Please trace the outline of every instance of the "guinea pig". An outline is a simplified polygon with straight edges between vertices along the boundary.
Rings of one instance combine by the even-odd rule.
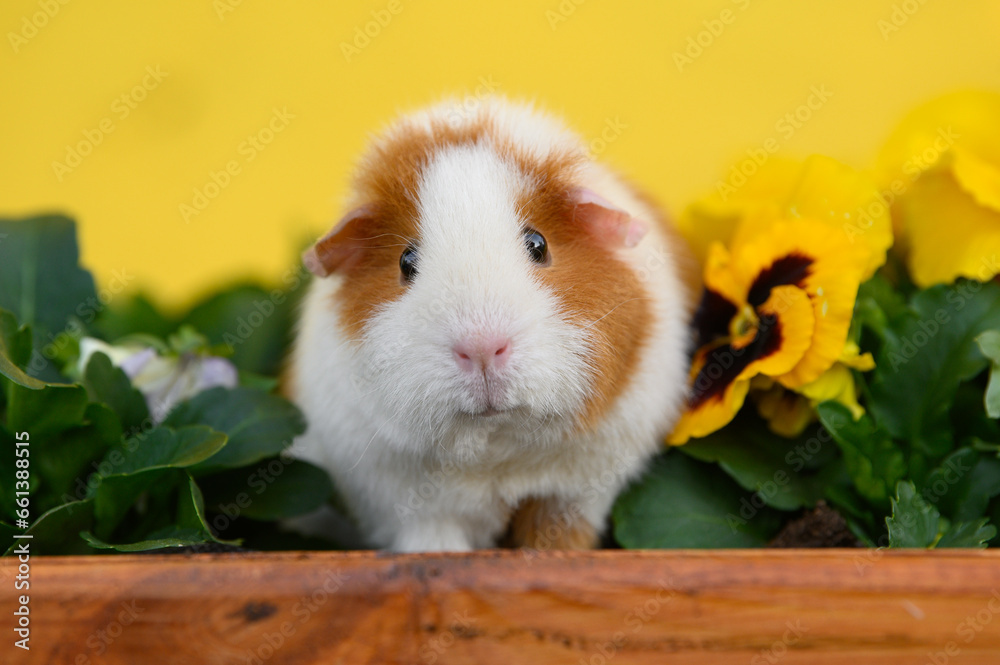
[[[286,392],[305,414],[309,428],[292,446],[293,454],[328,470],[367,545],[401,551],[467,550],[502,545],[579,550],[596,546],[617,493],[644,470],[683,408],[689,367],[691,286],[685,272],[687,248],[645,196],[613,172],[590,158],[584,143],[559,122],[527,105],[490,97],[471,110],[449,101],[400,119],[374,141],[358,166],[342,220],[303,255],[303,263],[315,276],[306,295],[288,367]]]

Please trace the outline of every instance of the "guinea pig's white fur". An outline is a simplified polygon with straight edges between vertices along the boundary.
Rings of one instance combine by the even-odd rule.
[[[459,550],[495,546],[519,503],[531,497],[550,498],[600,532],[617,493],[643,470],[680,412],[685,395],[689,344],[687,293],[677,270],[679,249],[673,236],[656,222],[660,217],[611,171],[588,159],[575,181],[651,226],[637,246],[616,249],[618,258],[633,269],[650,299],[651,325],[627,383],[596,423],[580,432],[577,419],[593,389],[590,350],[603,343],[592,326],[575,323],[556,292],[541,282],[518,234],[526,223],[516,201],[528,178],[487,141],[443,148],[423,167],[418,187],[419,271],[401,296],[379,307],[356,339],[348,334],[335,303],[344,280],[337,273],[313,280],[305,301],[289,372],[289,393],[307,417],[308,430],[294,442],[293,453],[329,471],[369,545],[402,551]],[[499,132],[527,154],[541,160],[555,151],[586,151],[581,141],[557,122],[527,105],[489,98],[472,114],[450,101],[407,117],[388,131],[385,140],[402,131],[443,119],[453,126],[491,116]],[[504,390],[491,397],[504,412],[489,416],[475,415],[483,398],[451,358],[453,341],[480,329],[503,330],[513,341]],[[383,238],[385,243],[406,247],[399,238]]]

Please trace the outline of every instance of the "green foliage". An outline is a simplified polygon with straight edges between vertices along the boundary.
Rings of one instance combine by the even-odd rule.
[[[906,475],[906,465],[904,453],[888,434],[876,428],[868,414],[855,421],[847,408],[837,402],[826,402],[817,407],[820,420],[841,448],[846,468],[858,493],[869,503],[877,507],[887,507],[896,482]]]
[[[953,287],[938,286],[917,293],[910,303],[910,311],[898,319],[896,324],[886,330],[886,342],[877,357],[878,369],[872,382],[870,408],[881,427],[893,437],[909,442],[916,452],[931,457],[941,457],[952,449],[955,442],[948,414],[960,384],[979,375],[989,365],[975,341],[983,332],[1000,327],[1000,285],[963,282]]]
[[[288,272],[277,289],[242,283],[206,296],[185,311],[165,312],[143,295],[98,300],[91,275],[78,266],[74,225],[64,217],[51,216],[0,223],[0,502],[0,552],[7,550],[27,513],[34,553],[69,554],[189,547],[316,548],[334,545],[282,531],[279,522],[336,502],[336,492],[324,470],[287,456],[287,446],[306,427],[301,412],[275,393],[280,362],[288,347],[292,315],[305,283],[304,272]],[[766,545],[785,524],[824,500],[841,514],[853,534],[865,545],[915,548],[980,547],[999,541],[994,525],[1000,516],[1000,283],[965,282],[919,290],[907,280],[900,264],[891,258],[885,269],[860,287],[850,337],[877,360],[874,371],[854,374],[865,414],[856,419],[846,407],[829,401],[816,407],[817,421],[795,440],[774,435],[748,406],[726,429],[657,456],[646,474],[621,493],[613,509],[613,536],[625,547],[754,547]],[[185,397],[159,422],[150,411],[151,397],[104,353],[94,353],[85,367],[78,367],[79,341],[84,336],[150,347],[164,358],[228,357],[239,371],[238,387],[218,387]],[[13,481],[29,455],[31,476],[16,486]],[[30,436],[26,454],[17,443]]]
[[[706,437],[689,443],[679,448],[681,452],[704,462],[715,462],[745,490],[754,491],[767,505],[780,510],[793,510],[814,505],[823,495],[823,479],[818,470],[822,461],[829,459],[835,447],[824,431],[812,431],[797,439],[787,439],[773,435],[759,419],[744,415],[736,420],[733,424]]]
[[[669,451],[656,459],[644,477],[635,483],[620,496],[613,510],[614,534],[617,541],[627,548],[726,548],[763,546],[778,529],[780,521],[776,512],[743,490],[714,465],[698,462],[676,451]]]
[[[932,505],[921,496],[911,482],[900,482],[896,489],[896,496],[892,501],[892,516],[886,519],[889,546],[901,548],[967,547],[984,547],[987,542],[996,535],[996,529],[992,526],[988,526],[986,517],[972,521],[952,524]]]
[[[990,378],[985,395],[985,405],[987,413],[991,418],[1000,418],[1000,330],[987,330],[975,339],[984,356],[991,362]]]
[[[827,401],[815,409],[821,428],[792,441],[768,432],[750,405],[724,429],[679,448],[688,456],[715,466],[679,469],[680,455],[672,454],[618,500],[614,513],[616,538],[626,547],[731,546],[733,542],[761,544],[774,520],[786,521],[823,498],[841,513],[853,534],[864,544],[895,547],[981,547],[998,536],[990,521],[1000,516],[1000,424],[1000,284],[963,281],[920,291],[904,280],[896,283],[880,273],[860,287],[851,336],[876,358],[876,369],[855,375],[866,413],[856,420],[842,404]],[[768,507],[744,526],[750,530],[737,533],[712,528],[733,513],[731,492],[715,470],[721,471],[743,489],[753,491],[753,502]],[[813,454],[803,455],[811,441]]]
[[[75,226],[72,220],[57,214],[22,220],[0,220],[0,296],[0,307],[12,313],[21,323],[33,326],[33,347],[37,353],[30,363],[36,377],[52,381],[59,380],[59,368],[51,361],[64,352],[71,336],[77,335],[88,318],[93,320],[95,306],[99,305],[92,275],[79,266]]]
[[[299,411],[284,399],[253,388],[239,387],[232,389],[214,388],[201,393],[174,409],[163,423],[174,427],[197,423],[205,423],[228,435],[229,441],[226,447],[194,468],[194,472],[198,474],[246,465],[276,455],[289,445],[293,438],[304,431],[305,423]]]
[[[326,472],[283,454],[293,438],[304,430],[303,416],[292,404],[272,393],[277,382],[256,372],[275,370],[287,336],[288,306],[298,295],[252,286],[213,296],[178,318],[164,315],[141,296],[109,306],[95,299],[91,275],[78,267],[74,228],[66,218],[49,217],[17,222],[0,222],[0,231],[7,234],[0,246],[0,552],[9,551],[15,534],[25,531],[16,522],[26,514],[34,554],[70,554],[190,547],[290,542],[274,522],[313,511],[335,495]],[[85,335],[121,338],[152,347],[165,355],[214,353],[231,354],[238,364],[242,385],[232,388],[217,387],[181,401],[161,424],[155,424],[144,396],[104,353],[93,353],[85,369],[62,371],[78,352],[78,340]],[[252,319],[258,325],[229,349],[224,338],[228,326],[268,309],[261,299],[281,302],[284,314]],[[14,478],[26,459],[30,462],[30,478],[17,486]],[[301,538],[293,542],[302,547],[331,547],[330,543]],[[189,325],[198,320],[208,340]],[[228,502],[239,500],[239,514],[233,514]],[[16,442],[29,438],[23,453]]]
[[[143,424],[150,416],[146,402],[140,391],[134,388],[126,374],[119,368],[113,366],[109,358],[103,353],[98,352],[93,355],[87,365],[83,379],[90,400],[106,404],[118,414],[123,428],[127,431],[135,431],[141,428]]]
[[[25,373],[18,364],[26,364],[29,359],[32,345],[30,329],[25,326],[18,327],[16,319],[12,313],[0,309],[0,372],[12,382],[23,387],[36,390],[43,388],[46,384],[42,381]]]

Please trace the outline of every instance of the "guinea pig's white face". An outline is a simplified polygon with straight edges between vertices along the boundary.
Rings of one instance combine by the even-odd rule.
[[[501,432],[505,440],[527,445],[557,438],[574,425],[592,389],[592,333],[543,275],[559,252],[517,207],[522,194],[533,186],[516,168],[481,143],[442,149],[422,170],[416,194],[417,236],[381,238],[401,259],[398,276],[402,286],[399,294],[380,305],[364,323],[356,351],[358,373],[356,387],[392,416],[387,426],[399,434],[392,437],[408,446],[442,446],[455,452],[473,455]]]

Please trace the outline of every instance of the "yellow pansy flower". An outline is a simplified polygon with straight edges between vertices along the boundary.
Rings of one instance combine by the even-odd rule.
[[[1000,273],[1000,94],[987,92],[959,92],[936,99],[918,108],[906,117],[887,142],[879,158],[880,178],[884,187],[883,197],[891,201],[895,224],[903,242],[908,268],[915,283],[922,287],[954,281],[958,276],[986,281]]]
[[[715,193],[689,206],[678,220],[678,227],[702,265],[707,260],[709,248],[713,242],[728,244],[746,241],[763,231],[776,219],[808,219],[819,222],[839,231],[851,246],[847,251],[865,264],[864,278],[868,278],[884,263],[886,254],[893,241],[890,214],[882,200],[874,179],[828,157],[813,155],[801,163],[772,157],[739,187],[721,182]]]
[[[845,346],[840,358],[817,379],[794,390],[788,389],[768,377],[760,376],[755,378],[751,384],[752,394],[759,413],[768,423],[770,429],[777,434],[788,437],[798,436],[815,418],[815,407],[824,401],[833,400],[842,404],[850,410],[856,420],[864,414],[864,409],[858,402],[855,382],[851,369],[869,371],[875,367],[873,357],[869,353],[861,354],[856,343],[848,342]]]
[[[680,445],[692,437],[705,436],[729,423],[743,404],[754,378],[762,375],[787,388],[800,390],[820,379],[843,355],[857,290],[868,269],[868,254],[856,252],[845,234],[836,226],[814,219],[773,220],[768,227],[758,226],[754,234],[736,233],[730,251],[717,241],[710,245],[705,262],[705,290],[695,317],[697,348],[691,371],[691,389],[688,406],[667,442]]]

